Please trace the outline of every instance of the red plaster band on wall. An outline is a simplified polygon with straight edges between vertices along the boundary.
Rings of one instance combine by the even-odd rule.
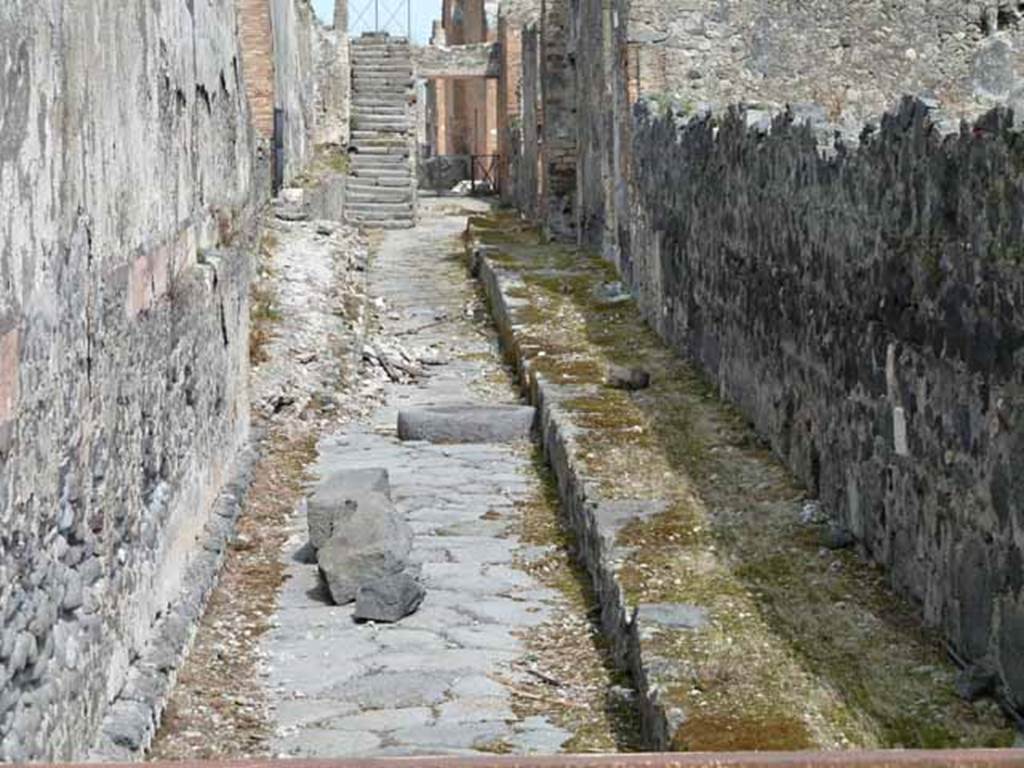
[[[19,373],[19,333],[16,328],[0,334],[0,425],[13,420],[18,403],[19,393],[18,377]]]
[[[196,259],[196,243],[195,226],[189,225],[179,232],[174,239],[135,258],[130,266],[125,307],[126,316],[131,319],[150,309],[168,293],[172,277],[194,263]]]

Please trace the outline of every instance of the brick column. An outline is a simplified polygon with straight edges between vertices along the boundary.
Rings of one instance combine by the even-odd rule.
[[[236,0],[242,61],[247,96],[251,109],[253,125],[258,136],[267,139],[273,135],[273,114],[275,97],[272,23],[269,0]]]

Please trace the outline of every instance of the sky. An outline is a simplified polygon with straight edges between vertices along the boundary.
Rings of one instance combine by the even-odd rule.
[[[441,15],[441,0],[348,0],[349,6],[350,31],[353,36],[374,27],[374,3],[379,3],[380,22],[393,15],[398,26],[389,30],[395,34],[404,34],[406,25],[406,1],[410,5],[412,13],[412,35],[414,42],[425,44],[429,39],[431,22]],[[318,16],[326,23],[333,23],[334,0],[312,0]],[[356,23],[362,14],[363,23]]]

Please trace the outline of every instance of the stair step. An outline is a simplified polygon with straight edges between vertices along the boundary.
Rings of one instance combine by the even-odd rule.
[[[345,204],[349,206],[363,203],[374,204],[403,204],[411,206],[413,202],[413,195],[411,191],[399,190],[392,192],[382,191],[381,187],[370,191],[347,191]]]
[[[361,173],[355,174],[348,177],[349,181],[353,182],[358,181],[365,184],[371,184],[377,186],[395,186],[399,187],[403,184],[413,185],[413,175],[408,166],[402,168],[400,173],[382,173],[375,169],[368,169],[364,168]]]
[[[349,154],[348,158],[351,163],[353,168],[373,168],[383,166],[409,166],[409,158],[402,155],[380,155],[366,154],[358,152],[354,152]]]
[[[353,72],[400,74],[404,73],[409,74],[412,70],[411,62],[395,59],[381,59],[374,61],[370,60],[362,61],[353,61]]]
[[[353,83],[361,85],[404,86],[412,82],[412,76],[410,72],[400,73],[364,73],[357,71],[353,71]]]
[[[407,147],[409,143],[407,139],[393,133],[370,130],[359,130],[352,132],[350,139],[350,144],[359,147],[387,147],[396,146]]]
[[[409,217],[413,217],[413,207],[411,203],[373,203],[351,202],[346,201],[346,209],[349,213],[365,217],[377,216],[382,218],[389,217],[397,217],[402,216]]]
[[[357,177],[349,177],[346,189],[346,194],[353,193],[368,195],[372,193],[402,194],[411,198],[416,189],[409,178],[402,179],[396,178],[373,179],[366,177],[359,177],[357,185]]]
[[[412,130],[411,121],[406,115],[379,115],[368,112],[364,114],[353,114],[351,118],[352,134],[358,132],[361,138],[367,139],[385,137],[393,139],[394,130],[389,126],[396,125],[401,126],[401,130],[408,131]]]
[[[352,110],[353,115],[365,117],[386,117],[404,119],[407,115],[407,110],[402,106],[391,106],[389,107],[361,108],[356,108]]]
[[[382,146],[364,145],[356,143],[352,145],[352,149],[358,154],[366,158],[391,158],[395,157],[401,160],[406,160],[411,156],[411,151],[408,145],[394,146]]]

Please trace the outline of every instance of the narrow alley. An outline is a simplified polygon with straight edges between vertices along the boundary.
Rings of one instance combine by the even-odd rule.
[[[356,389],[351,421],[338,431],[325,424],[319,433],[314,460],[305,470],[306,490],[337,473],[380,468],[387,471],[396,508],[410,521],[415,534],[412,557],[427,595],[417,612],[394,624],[353,622],[353,605],[334,607],[316,567],[303,557],[308,525],[302,504],[287,496],[286,537],[279,549],[283,584],[262,630],[246,636],[246,651],[258,659],[259,695],[252,698],[254,740],[213,738],[188,718],[206,718],[194,697],[238,701],[245,679],[221,680],[217,690],[207,688],[208,674],[188,668],[205,657],[196,653],[185,669],[172,706],[172,715],[153,748],[153,757],[227,757],[245,755],[308,757],[426,754],[601,752],[637,749],[639,737],[630,682],[613,669],[595,619],[593,598],[559,518],[557,497],[538,451],[529,440],[437,444],[397,438],[399,411],[427,406],[512,406],[520,403],[479,289],[467,270],[462,239],[469,212],[488,208],[471,200],[424,200],[429,213],[417,227],[372,236],[365,301],[372,317],[363,348],[364,381]],[[319,280],[318,271],[296,271],[298,279]],[[206,622],[197,639],[197,648],[213,628]],[[280,234],[279,251],[288,252],[287,239]]]
[[[0,763],[312,764],[485,768],[836,768],[1024,768],[1024,2],[977,0],[141,0],[72,3],[2,0],[0,33]]]

